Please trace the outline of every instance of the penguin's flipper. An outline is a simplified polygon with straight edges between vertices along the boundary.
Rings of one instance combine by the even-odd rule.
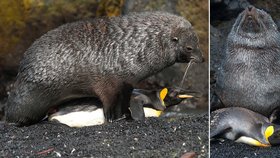
[[[227,109],[221,109],[211,112],[210,117],[210,138],[214,138],[220,136],[221,136],[230,131],[231,129],[232,131],[232,127],[227,123],[224,123],[224,118],[226,117],[226,113],[225,110]]]
[[[211,125],[210,123],[210,139],[219,137],[219,136],[223,135],[233,129],[229,126],[225,125]]]

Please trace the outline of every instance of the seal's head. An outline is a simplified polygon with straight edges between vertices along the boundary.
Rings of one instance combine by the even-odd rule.
[[[229,37],[234,41],[229,41],[238,44],[249,46],[254,46],[261,47],[271,45],[277,43],[278,40],[279,42],[279,32],[278,34],[277,26],[270,15],[264,11],[256,8],[253,6],[248,6],[244,11],[240,13],[234,24],[230,34],[229,33]],[[269,39],[266,38],[269,36]]]
[[[176,62],[181,62],[183,63],[188,62],[191,60],[193,60],[195,62],[203,62],[203,58],[202,53],[199,47],[199,42],[198,37],[195,32],[193,28],[190,23],[186,23],[185,21],[181,21],[181,23],[176,25],[173,29],[171,35],[171,39],[174,45],[176,54]]]

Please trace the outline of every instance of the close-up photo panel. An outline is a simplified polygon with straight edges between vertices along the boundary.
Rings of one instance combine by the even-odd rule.
[[[181,158],[208,158],[211,154],[210,149],[214,149],[218,158],[220,153],[238,151],[239,146],[231,141],[225,141],[225,146],[215,142],[210,148],[209,108],[211,96],[215,94],[215,107],[222,104],[243,106],[246,110],[232,109],[232,116],[221,115],[215,123],[213,139],[230,139],[236,141],[237,137],[231,136],[234,130],[240,138],[245,131],[243,140],[246,144],[260,146],[261,148],[247,149],[253,154],[265,147],[277,144],[277,122],[278,84],[278,40],[277,21],[273,21],[270,16],[277,18],[277,6],[260,1],[256,7],[244,8],[234,1],[183,0],[0,0],[0,158],[21,157],[71,157],[124,158],[128,157]],[[234,26],[234,30],[230,39],[232,44],[227,50],[235,56],[236,60],[229,60],[233,66],[224,65],[224,69],[220,68],[222,49],[227,30],[232,27],[232,22],[238,15],[240,10],[244,10]],[[210,91],[210,54],[210,19],[215,21],[211,25],[211,38],[214,31],[215,43],[211,43],[217,52],[212,53],[217,57],[211,65],[211,76],[219,71],[224,72],[222,79],[211,78],[211,89],[215,80],[215,87],[221,86],[218,92]],[[242,120],[247,127],[232,126],[229,120]],[[215,16],[210,18],[210,4],[217,8]],[[220,111],[211,108],[211,115]],[[229,126],[219,126],[220,120]],[[265,11],[257,10],[262,6],[267,7]],[[240,53],[235,55],[235,51],[243,51]],[[228,147],[235,146],[234,150]]]
[[[280,4],[279,0],[211,0],[210,5],[210,100],[210,134],[210,157],[213,158],[246,158],[276,158],[280,157],[280,59],[280,34],[279,32]]]

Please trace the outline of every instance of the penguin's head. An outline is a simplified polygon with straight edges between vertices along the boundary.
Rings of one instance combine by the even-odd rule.
[[[266,138],[269,143],[273,146],[275,145],[279,145],[280,143],[280,125],[274,125],[276,124],[272,125],[271,126],[273,127],[269,127],[272,129],[267,129],[267,133],[265,134],[267,134]]]
[[[164,100],[165,104],[166,108],[167,107],[179,104],[180,103],[184,100],[189,98],[193,98],[194,96],[187,93],[194,93],[192,92],[188,92],[185,90],[180,88],[176,88],[176,87],[174,88],[168,88],[168,92]]]
[[[147,104],[143,106],[145,117],[159,117],[166,108],[165,99],[168,93],[169,92],[167,88],[163,88],[155,92],[155,97],[150,96],[151,104]],[[147,106],[148,105],[150,106]]]
[[[255,124],[252,129],[250,129],[247,131],[245,131],[246,134],[243,133],[236,141],[237,142],[239,142],[247,144],[254,146],[263,147],[268,147],[272,145],[269,140],[270,140],[272,135],[274,134],[275,126],[269,123],[264,123],[266,124]]]
[[[194,96],[187,94],[190,93],[194,93],[192,92],[187,92],[187,91],[180,88],[172,88],[174,87],[166,88],[166,87],[156,91],[156,97],[151,97],[154,95],[150,95],[150,98],[154,108],[158,110],[164,111],[166,107],[172,106],[181,103],[184,99],[193,98]]]
[[[262,125],[262,130],[261,128],[262,134],[262,139],[260,139],[260,144],[256,146],[261,146],[265,147],[270,146],[279,145],[280,143],[280,125],[278,125],[271,123],[266,123]]]
[[[145,117],[159,117],[166,108],[167,107],[178,104],[185,99],[194,97],[192,95],[188,95],[187,92],[182,90],[183,89],[175,88],[168,88],[164,87],[164,88],[157,90],[156,93],[149,93],[148,97],[150,98],[151,102],[151,104],[144,104],[144,109]],[[152,95],[155,94],[157,95]]]
[[[269,140],[272,135],[274,134],[275,130],[275,126],[273,124],[269,123],[266,123],[262,125],[261,128],[261,133],[259,137],[259,142],[256,141],[255,147],[256,146],[263,147],[267,147],[271,146],[271,144]]]

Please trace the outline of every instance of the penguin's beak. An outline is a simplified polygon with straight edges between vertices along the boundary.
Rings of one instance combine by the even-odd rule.
[[[248,144],[254,146],[263,147],[267,147],[272,146],[270,144],[266,144],[262,143],[259,141],[255,139],[250,137],[243,136],[236,140],[236,142],[238,142]]]
[[[193,98],[194,96],[186,94],[180,94],[179,93],[178,98],[183,99]]]
[[[252,145],[260,147],[270,147],[272,145],[268,144],[264,144],[258,141],[259,140],[255,140],[251,143],[254,143]]]

